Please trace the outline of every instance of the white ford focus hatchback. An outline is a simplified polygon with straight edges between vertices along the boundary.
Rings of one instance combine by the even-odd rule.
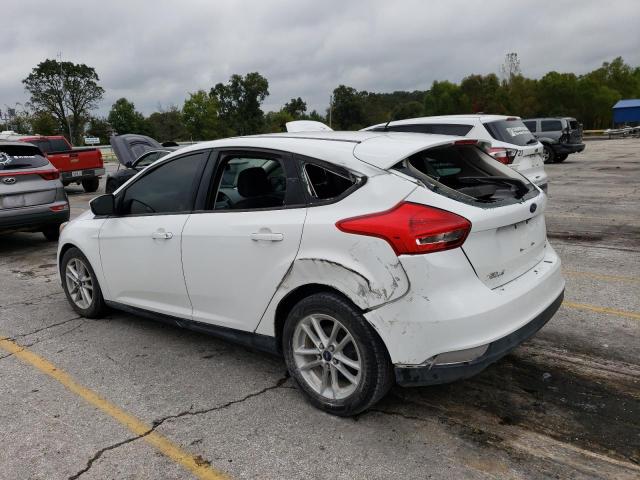
[[[559,308],[565,290],[558,257],[547,241],[544,215],[546,195],[523,176],[489,156],[473,139],[448,136],[397,133],[328,131],[265,135],[206,142],[171,153],[134,177],[112,194],[95,198],[89,210],[62,228],[57,259],[63,287],[71,306],[82,316],[99,317],[110,307],[192,328],[283,355],[291,375],[313,404],[336,415],[356,415],[380,399],[394,383],[404,386],[446,383],[476,374],[538,331]]]

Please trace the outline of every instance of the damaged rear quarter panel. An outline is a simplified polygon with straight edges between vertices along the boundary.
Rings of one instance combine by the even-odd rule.
[[[344,233],[335,226],[336,222],[345,218],[388,210],[404,199],[416,186],[393,175],[383,173],[369,177],[365,186],[339,202],[309,208],[298,255],[280,284],[256,331],[266,335],[274,335],[275,312],[279,303],[287,294],[304,285],[315,284],[325,285],[341,292],[360,308],[367,310],[397,299],[406,294],[409,288],[409,280],[397,256],[389,244],[380,238]]]

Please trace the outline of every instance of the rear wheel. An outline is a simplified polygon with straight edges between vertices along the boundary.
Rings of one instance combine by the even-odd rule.
[[[545,164],[549,163],[553,163],[555,160],[556,155],[552,148],[548,145],[544,144],[546,145],[543,145],[543,154],[542,154],[544,161]]]
[[[52,241],[50,242],[58,241],[59,237],[59,225],[55,225],[46,228],[42,232],[45,237],[47,241]]]
[[[99,318],[103,316],[106,311],[106,306],[95,274],[89,262],[79,249],[72,247],[63,255],[60,267],[63,280],[63,287],[66,296],[73,309],[81,316],[89,318]]]
[[[99,186],[99,178],[97,177],[96,177],[88,179],[82,180],[82,185],[84,190],[88,193],[92,193],[97,191]]]
[[[568,158],[568,154],[557,154],[555,158],[555,163],[560,163],[567,159]]]
[[[283,350],[289,372],[313,405],[329,413],[341,416],[349,416],[362,412],[382,398],[393,385],[393,368],[384,345],[359,311],[347,301],[338,295],[331,293],[322,293],[312,295],[300,301],[289,314],[285,323],[283,335]]]

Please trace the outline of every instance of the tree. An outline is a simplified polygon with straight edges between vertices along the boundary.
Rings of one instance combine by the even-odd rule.
[[[293,98],[283,106],[282,110],[286,112],[294,119],[300,119],[304,117],[307,110],[307,106],[305,102],[299,97],[297,98]]]
[[[210,90],[210,96],[217,100],[219,116],[223,124],[229,127],[234,134],[241,135],[246,135],[260,132],[263,127],[264,114],[259,106],[269,94],[268,87],[268,80],[257,72],[247,74],[244,76],[233,74],[227,84],[218,83]]]
[[[393,111],[392,116],[393,120],[400,120],[409,118],[413,118],[422,116],[424,111],[423,106],[420,102],[416,101],[409,101],[411,102],[400,103]]]
[[[286,132],[286,123],[295,120],[291,113],[284,108],[277,112],[268,112],[265,116],[265,132],[269,133]]]
[[[175,141],[187,138],[185,126],[183,122],[182,113],[177,106],[173,105],[166,110],[162,109],[160,111],[152,113],[147,119],[147,126],[150,132],[151,136],[160,141]]]
[[[520,61],[516,52],[506,53],[504,62],[501,67],[501,73],[504,81],[508,84],[512,81],[514,77],[521,76]]]
[[[365,107],[364,99],[366,92],[357,92],[354,88],[341,85],[333,90],[333,103],[331,109],[331,119],[335,129],[346,130],[357,130],[366,126]]]
[[[117,134],[124,134],[135,133],[142,134],[147,133],[144,116],[135,110],[135,105],[124,97],[117,100],[112,106],[108,116],[108,122]]]
[[[470,110],[469,102],[466,96],[464,96],[459,86],[449,81],[434,81],[430,90],[426,92],[424,100],[424,114],[429,116],[434,115],[443,115],[461,113],[468,113]]]
[[[188,99],[184,103],[182,111],[182,120],[186,130],[191,139],[198,140],[214,139],[225,135],[227,131],[221,127],[221,123],[218,114],[218,104],[215,98],[202,89],[190,94]]]
[[[106,118],[98,117],[91,117],[89,121],[89,126],[86,133],[90,136],[96,137],[100,139],[100,144],[108,144],[111,136],[113,132],[113,130]]]
[[[83,127],[89,117],[90,111],[96,108],[104,93],[104,89],[98,85],[99,77],[93,68],[83,64],[77,64],[70,62],[61,62],[51,59],[47,59],[36,66],[32,71],[23,81],[25,88],[31,97],[30,102],[37,110],[50,113],[57,121],[61,129],[69,131],[70,139],[73,143],[79,143],[83,134]]]
[[[30,130],[32,134],[45,135],[45,136],[54,135],[58,135],[65,132],[59,128],[61,127],[55,117],[48,112],[44,111],[40,111],[31,115],[30,120]]]

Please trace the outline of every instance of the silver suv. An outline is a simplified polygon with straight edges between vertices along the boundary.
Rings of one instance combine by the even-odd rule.
[[[562,117],[560,118],[532,118],[523,120],[523,122],[539,141],[543,144],[544,148],[543,156],[545,163],[559,163],[565,160],[569,154],[581,152],[585,149],[585,145],[582,140],[582,126],[575,118],[569,117]]]
[[[69,220],[70,212],[69,203],[57,170],[48,160],[37,146],[21,142],[0,142],[0,233],[20,231],[42,232],[48,241],[57,241],[59,234],[59,225]]]

